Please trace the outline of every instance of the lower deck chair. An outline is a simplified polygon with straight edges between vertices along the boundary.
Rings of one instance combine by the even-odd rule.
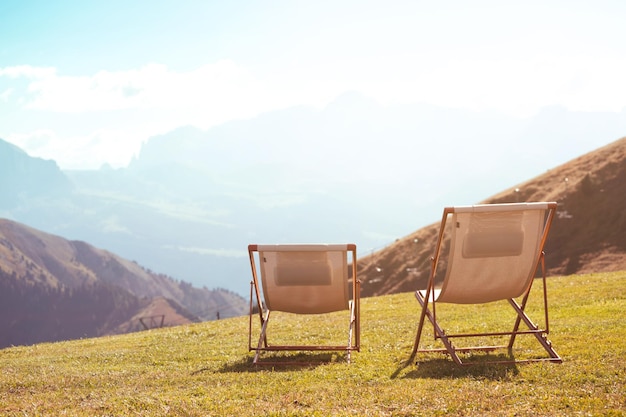
[[[434,255],[431,259],[431,271],[426,289],[416,291],[415,295],[421,307],[419,322],[410,361],[420,352],[441,352],[449,354],[457,365],[471,365],[475,362],[460,359],[459,353],[475,351],[491,351],[507,347],[510,359],[502,360],[492,360],[491,363],[515,363],[541,360],[555,362],[563,362],[547,338],[549,331],[545,262],[543,249],[558,205],[553,202],[539,203],[514,203],[451,207],[445,208]],[[515,312],[515,320],[511,331],[456,334],[446,334],[437,319],[437,311],[443,303],[462,304],[479,304],[493,302],[506,299]],[[540,264],[542,273],[543,293],[544,329],[533,323],[525,311],[533,282]],[[533,335],[549,356],[535,359],[517,360],[513,358],[512,351],[516,336],[523,334]],[[508,345],[490,346],[457,347],[452,342],[452,338],[486,337],[508,336]],[[419,345],[426,317],[434,327],[434,337],[443,343],[444,348],[420,349]],[[442,275],[444,279],[440,286],[437,282]],[[526,327],[519,328],[522,321]]]
[[[260,353],[268,351],[345,351],[348,364],[351,351],[360,351],[360,288],[356,270],[356,246],[352,244],[293,244],[259,245],[254,244],[248,246],[252,275],[250,298],[249,331],[248,345],[250,351],[255,351],[254,364],[277,364],[282,362],[266,360],[260,361]],[[268,327],[272,312],[277,311],[298,314],[322,314],[345,310],[349,311],[347,345],[273,345],[268,342]],[[252,345],[253,322],[256,307],[261,326],[258,342]]]

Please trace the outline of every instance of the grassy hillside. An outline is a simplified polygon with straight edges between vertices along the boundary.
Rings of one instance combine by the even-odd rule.
[[[198,416],[251,415],[381,415],[398,416],[421,415],[511,415],[519,416],[552,415],[626,415],[626,343],[626,271],[549,278],[551,341],[564,360],[562,364],[537,363],[514,366],[480,364],[469,368],[459,368],[442,355],[418,356],[419,364],[404,365],[411,350],[419,306],[410,292],[362,299],[362,352],[353,354],[351,365],[345,364],[343,355],[303,354],[303,358],[323,362],[311,367],[253,368],[247,348],[247,316],[109,337],[5,349],[0,351],[0,414],[9,416],[38,415],[82,415],[86,416],[131,415],[159,416],[172,415]],[[510,308],[502,303],[478,307],[446,306],[447,328],[466,326],[474,327],[497,320]],[[343,337],[347,327],[345,315],[336,313],[322,318],[307,315],[306,324],[318,337],[329,332],[333,338]],[[292,338],[306,343],[301,317],[281,316],[286,326],[283,332],[274,327],[273,340]],[[516,357],[542,355],[533,340],[523,339]],[[529,314],[538,321],[539,297],[529,307]],[[539,295],[540,286],[536,284],[533,295]]]
[[[626,136],[608,145],[581,156],[532,179],[486,199],[482,203],[506,203],[540,201],[554,201],[558,203],[557,215],[553,223],[545,247],[548,275],[565,275],[626,270]],[[359,272],[362,283],[362,296],[390,294],[409,291],[418,288],[425,288],[431,266],[430,259],[436,244],[441,219],[432,224],[423,227],[373,254],[359,257]],[[448,206],[458,205],[455,201],[449,201]]]

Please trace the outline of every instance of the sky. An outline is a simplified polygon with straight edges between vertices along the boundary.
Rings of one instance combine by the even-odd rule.
[[[0,2],[0,137],[22,148],[32,156],[55,160],[62,169],[98,169],[104,164],[125,167],[148,138],[191,124],[204,130],[232,120],[248,119],[266,112],[301,105],[322,108],[346,91],[356,91],[385,105],[423,103],[482,112],[495,112],[521,118],[531,117],[543,107],[557,105],[573,111],[621,112],[626,106],[626,1],[587,1],[420,1],[317,0],[313,1],[111,0],[4,0]]]

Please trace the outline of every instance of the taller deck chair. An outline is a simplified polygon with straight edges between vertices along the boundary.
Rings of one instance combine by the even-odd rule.
[[[267,351],[345,351],[347,362],[350,363],[350,351],[360,351],[360,287],[356,271],[357,267],[356,244],[294,244],[260,245],[253,244],[248,246],[252,275],[250,297],[249,332],[249,351],[255,350],[254,364],[276,364],[285,362],[265,360],[260,362],[260,353]],[[268,326],[272,312],[276,311],[298,314],[323,314],[343,310],[349,311],[347,345],[269,345],[268,340]],[[257,344],[253,346],[252,339],[254,310],[257,306],[261,329]],[[256,307],[253,303],[253,296],[256,301]]]
[[[472,361],[463,361],[458,353],[476,350],[489,351],[507,347],[511,359],[489,361],[493,363],[515,363],[541,360],[546,361],[563,362],[547,338],[549,330],[545,264],[543,248],[558,205],[553,202],[533,203],[515,203],[449,207],[444,210],[434,255],[431,259],[431,271],[426,289],[416,291],[415,296],[422,307],[416,337],[410,359],[412,362],[417,352],[441,352],[449,354],[457,365],[472,365]],[[467,304],[477,304],[493,302],[506,299],[516,313],[512,331],[484,333],[448,334],[441,327],[436,314],[442,303]],[[543,304],[545,328],[541,328],[531,321],[525,310],[533,282],[539,265],[541,265],[543,284]],[[521,334],[532,334],[548,354],[546,358],[515,360],[511,354],[516,337]],[[456,347],[452,342],[452,338],[468,338],[486,336],[509,336],[507,346],[488,346]],[[435,340],[440,340],[445,348],[418,349],[426,316],[433,325]],[[444,271],[438,271],[439,265],[447,263]],[[528,330],[520,329],[522,320]],[[441,284],[437,283],[442,275],[444,280]]]

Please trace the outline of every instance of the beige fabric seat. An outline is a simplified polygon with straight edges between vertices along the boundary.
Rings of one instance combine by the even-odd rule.
[[[557,206],[555,202],[492,204],[471,206],[449,207],[444,210],[434,255],[431,259],[431,272],[426,290],[417,290],[415,295],[422,308],[411,359],[419,352],[447,352],[458,365],[470,364],[462,361],[459,352],[478,350],[488,351],[506,347],[511,355],[516,336],[522,334],[533,334],[550,356],[542,360],[561,362],[559,355],[555,352],[547,338],[549,332],[546,281],[543,249]],[[516,313],[512,331],[459,334],[446,334],[437,321],[436,311],[441,303],[466,304],[477,304],[507,300]],[[531,321],[525,311],[527,302],[535,275],[541,263],[544,301],[545,328],[541,329]],[[459,348],[451,344],[451,337],[464,338],[484,336],[509,336],[509,343],[505,346],[479,346]],[[443,342],[444,349],[418,349],[426,316],[433,325],[435,338]],[[523,320],[529,330],[520,330],[520,325]],[[437,278],[443,276],[443,282],[438,286]],[[503,362],[521,362],[512,359]],[[445,274],[440,270],[445,267]],[[521,302],[516,301],[521,296]]]
[[[265,351],[297,350],[302,351],[323,351],[344,350],[349,363],[352,350],[360,351],[360,324],[359,299],[360,289],[356,271],[356,246],[352,244],[270,244],[248,246],[252,275],[250,301],[249,350],[255,352],[253,363],[259,365],[260,354]],[[347,345],[309,345],[305,346],[293,345],[269,345],[267,339],[267,330],[271,312],[276,311],[297,314],[324,314],[344,310],[349,312],[348,341]],[[253,316],[257,307],[261,327],[257,345],[252,344]],[[262,363],[278,363],[266,361]]]

